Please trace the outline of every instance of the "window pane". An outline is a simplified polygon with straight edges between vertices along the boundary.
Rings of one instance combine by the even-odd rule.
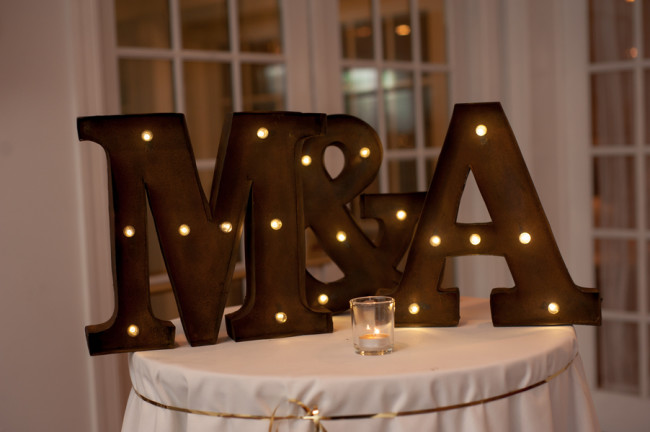
[[[228,13],[227,0],[180,0],[179,4],[182,30],[182,37],[183,47],[187,49],[212,50],[218,50],[225,51],[229,50],[229,42]]]
[[[610,157],[594,157],[594,199],[593,203],[594,211],[594,223],[596,227],[609,228],[634,228],[636,223],[635,214],[636,209],[635,192],[634,157],[614,156]]]
[[[605,320],[598,330],[598,387],[608,390],[632,394],[639,394],[639,367],[638,356],[639,352],[638,339],[638,324],[612,321]]]
[[[121,107],[122,114],[165,112],[174,112],[174,104],[171,61],[160,60],[120,59],[119,64]]]
[[[242,79],[243,111],[273,111],[285,109],[285,69],[284,65],[278,64],[241,64]]]
[[[620,0],[589,0],[590,47],[590,56],[592,62],[614,61],[634,58],[638,55],[634,42],[634,3]]]
[[[412,58],[412,29],[410,19],[410,15],[409,0],[381,0],[380,7],[383,30],[382,34],[383,38],[383,44],[384,58],[387,60],[401,60],[410,61]]]
[[[279,5],[277,0],[239,0],[237,3],[239,7],[239,25],[240,47],[241,51],[251,52],[282,53],[282,43],[280,21],[280,12]]]
[[[434,63],[446,63],[446,25],[444,5],[444,0],[419,0],[419,6],[421,53],[422,61]]]
[[[415,148],[415,114],[413,92],[413,74],[410,72],[391,70],[385,70],[382,76],[382,83],[384,90],[384,101],[386,128],[386,144],[388,148]]]
[[[372,7],[371,0],[347,0],[339,2],[339,19],[341,27],[342,54],[343,58],[352,59],[372,59],[374,55],[373,30],[372,18]]]
[[[591,79],[592,111],[592,130],[594,146],[613,146],[632,145],[634,138],[634,78],[632,72],[607,72],[593,75]]]
[[[129,47],[139,47],[166,48],[170,47],[169,15],[168,0],[141,0],[137,1],[127,0],[115,0],[115,15],[117,39],[118,46]]]
[[[389,179],[389,193],[400,193],[417,192],[416,164],[414,160],[393,160],[388,163]]]
[[[185,62],[184,67],[185,107],[186,118],[195,154],[198,159],[205,158],[215,158],[217,154],[219,141],[223,124],[225,117],[233,111],[231,89],[231,80],[230,65],[223,63],[195,62]]]
[[[447,75],[443,73],[424,73],[422,79],[423,90],[422,94],[423,100],[424,120],[425,146],[430,147],[442,147],[448,126],[449,120],[449,111],[448,84]]]
[[[596,281],[603,299],[603,308],[608,310],[625,311],[637,311],[637,262],[636,241],[623,239],[597,239],[595,242],[594,259],[596,266]]]
[[[365,121],[376,130],[378,130],[377,96],[376,97],[377,85],[377,78],[378,74],[376,70],[372,68],[351,68],[343,70],[342,76],[343,80],[343,85],[344,107],[346,113],[360,118]]]

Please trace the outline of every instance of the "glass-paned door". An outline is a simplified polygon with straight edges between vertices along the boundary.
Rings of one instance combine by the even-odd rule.
[[[338,2],[343,108],[346,113],[354,115],[368,122],[378,133],[384,146],[384,161],[377,181],[369,188],[369,192],[404,192],[423,191],[427,189],[447,128],[449,117],[449,72],[445,0],[348,0]]]
[[[597,332],[597,392],[611,395],[611,401],[622,400],[629,425],[619,424],[622,429],[614,429],[603,415],[604,430],[633,430],[634,425],[643,423],[650,404],[650,295],[648,267],[650,263],[650,74],[650,0],[592,0],[588,3],[590,28],[589,77],[591,89],[591,159],[593,171],[593,234],[596,281],[603,299],[603,325]],[[645,405],[647,409],[630,409]]]

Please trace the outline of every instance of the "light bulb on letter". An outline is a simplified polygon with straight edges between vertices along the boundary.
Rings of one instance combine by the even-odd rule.
[[[184,224],[183,224],[181,225],[180,225],[178,230],[180,235],[182,236],[186,236],[189,235],[190,231],[190,227],[188,225]]]
[[[280,219],[274,218],[270,223],[271,228],[274,230],[278,230],[282,228],[282,222]]]
[[[418,303],[411,303],[408,308],[409,313],[413,315],[418,314],[420,309]]]
[[[153,134],[151,131],[147,130],[146,130],[141,133],[141,137],[143,141],[148,142],[152,140],[153,138]]]

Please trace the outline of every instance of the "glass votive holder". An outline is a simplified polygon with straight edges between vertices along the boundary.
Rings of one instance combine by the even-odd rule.
[[[350,300],[352,332],[354,349],[358,354],[365,355],[381,355],[391,353],[394,345],[394,321],[395,301],[393,298],[385,296],[369,296],[365,297],[361,297]]]

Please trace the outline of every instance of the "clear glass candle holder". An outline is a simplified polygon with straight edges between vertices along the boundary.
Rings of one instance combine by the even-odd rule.
[[[394,344],[394,320],[395,302],[393,298],[384,296],[370,296],[366,297],[361,297],[350,300],[352,332],[354,349],[358,354],[365,355],[380,355],[392,353]]]

